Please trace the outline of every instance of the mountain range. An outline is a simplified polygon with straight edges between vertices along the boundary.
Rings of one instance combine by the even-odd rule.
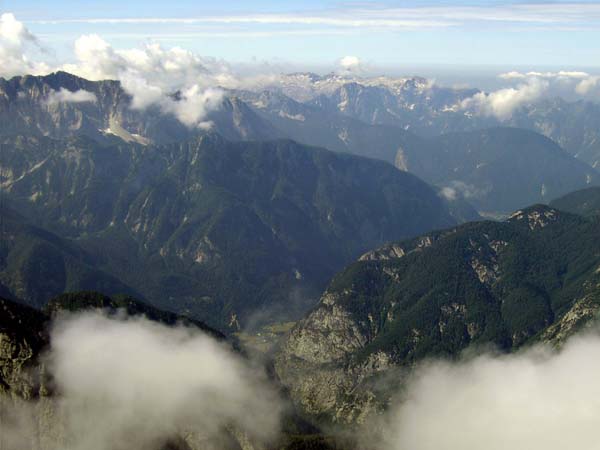
[[[551,99],[524,105],[504,120],[468,113],[455,106],[481,91],[440,87],[422,78],[365,78],[337,75],[291,74],[251,89],[223,90],[219,105],[208,109],[202,127],[190,127],[159,107],[138,108],[118,81],[89,81],[61,71],[47,76],[22,76],[0,82],[0,393],[25,398],[50,395],[38,357],[49,344],[48,323],[59,314],[100,308],[108,315],[142,316],[165,325],[183,324],[231,344],[243,356],[244,338],[264,339],[265,329],[279,340],[264,353],[272,383],[293,401],[282,446],[285,450],[350,448],[319,433],[325,425],[354,426],[385,410],[414,368],[430,358],[456,360],[466,352],[495,351],[506,354],[541,342],[558,348],[573,334],[592,325],[600,312],[599,175],[595,168],[600,158],[597,104]],[[215,448],[256,448],[228,430],[228,442]],[[180,439],[163,443],[165,448],[192,449]],[[180,101],[180,93],[172,92],[169,100]]]

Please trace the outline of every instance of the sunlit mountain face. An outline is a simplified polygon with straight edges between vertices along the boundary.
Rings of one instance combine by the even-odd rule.
[[[596,450],[599,382],[600,243],[600,69],[594,64],[600,40],[600,5],[593,1],[535,2],[315,2],[175,2],[53,2],[51,9],[30,0],[5,0],[0,9],[0,450],[440,450]]]

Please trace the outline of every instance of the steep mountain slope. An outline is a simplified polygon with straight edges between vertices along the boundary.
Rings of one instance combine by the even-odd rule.
[[[559,344],[569,335],[595,318],[600,310],[600,230],[598,219],[587,219],[543,206],[535,206],[515,213],[505,222],[478,222],[389,245],[368,253],[333,278],[317,307],[291,331],[276,356],[276,370],[298,405],[309,413],[341,422],[361,421],[372,411],[382,407],[388,399],[388,392],[401,382],[406,369],[427,357],[455,357],[468,347],[491,346],[508,352],[538,339]]]
[[[600,183],[600,177],[596,171],[571,156],[549,139],[534,132],[512,128],[495,128],[487,130],[447,134],[431,139],[413,147],[405,147],[398,154],[396,165],[444,189],[449,196],[459,192],[479,211],[504,213],[536,202],[545,202],[571,191]]]
[[[100,266],[162,308],[189,313],[222,328],[230,324],[233,328],[256,317],[262,320],[283,314],[294,315],[311,306],[330,275],[367,249],[386,242],[455,224],[441,198],[426,183],[383,162],[302,146],[291,141],[259,142],[230,142],[211,134],[189,142],[162,147],[120,144],[106,147],[82,138],[66,141],[20,136],[3,140],[4,157],[7,162],[2,183],[7,195],[22,212],[74,239],[100,262]]]
[[[5,296],[24,299],[32,306],[40,308],[51,298],[66,291],[97,290],[110,294],[125,294],[138,295],[135,290],[123,283],[117,278],[98,268],[98,258],[81,248],[77,243],[61,237],[33,225],[21,215],[6,207],[0,207],[0,292]]]
[[[596,216],[600,214],[600,187],[592,187],[589,188],[573,192],[550,202],[550,206],[560,210],[585,216]]]

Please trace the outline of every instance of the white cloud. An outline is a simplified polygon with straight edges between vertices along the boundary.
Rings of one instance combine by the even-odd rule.
[[[575,89],[578,94],[583,96],[587,95],[600,86],[600,76],[591,76],[587,78],[580,81],[577,85]]]
[[[208,128],[211,126],[210,122],[203,121],[209,111],[218,109],[222,103],[224,95],[223,91],[218,89],[210,89],[202,90],[197,84],[180,92],[180,97],[177,101],[169,99],[163,101],[162,106],[165,110],[171,112],[183,123],[188,126],[197,126],[201,128]]]
[[[577,97],[597,98],[596,88],[600,86],[600,76],[581,71],[564,70],[553,72],[520,72],[514,71],[500,74],[499,78],[509,81],[519,81],[529,83],[533,80],[543,80],[548,83],[549,89],[547,90],[557,96],[561,96],[567,98]]]
[[[94,450],[107,450],[117,448],[140,449],[161,449],[167,439],[180,435],[204,439],[219,435],[225,429],[244,431],[255,441],[266,443],[278,434],[281,405],[279,397],[269,384],[265,374],[252,366],[228,347],[195,329],[180,327],[171,328],[142,319],[117,319],[89,313],[69,317],[55,324],[51,336],[52,349],[44,362],[55,384],[54,411],[50,418],[55,420],[46,447],[52,450],[64,448]],[[3,439],[17,442],[14,448],[27,448],[31,438],[38,431],[36,423],[27,425],[28,410],[24,410],[20,420],[11,427],[10,422],[3,424]],[[48,411],[48,406],[43,404],[36,411]],[[55,442],[50,439],[53,435],[59,439]]]
[[[354,28],[418,30],[433,28],[463,27],[471,24],[504,27],[508,24],[523,27],[539,26],[551,29],[584,29],[598,25],[600,21],[600,5],[588,2],[566,2],[562,3],[540,2],[541,3],[487,5],[475,6],[453,5],[405,7],[378,5],[363,6],[359,3],[350,3],[333,8],[314,9],[309,13],[274,13],[193,17],[164,17],[92,18],[54,20],[38,20],[37,23],[48,24],[77,23],[122,25],[141,24],[174,24],[191,25],[195,24],[282,25],[300,27],[311,27]]]
[[[54,90],[49,93],[46,103],[51,106],[61,103],[84,103],[88,102],[95,103],[97,99],[94,93],[84,90],[70,91],[62,87],[59,91]]]
[[[78,62],[64,65],[62,69],[91,80],[114,79],[120,80],[124,89],[132,96],[132,109],[142,109],[155,105],[167,112],[175,115],[181,122],[190,127],[206,127],[205,117],[211,111],[219,108],[224,94],[218,87],[234,87],[240,83],[226,63],[212,58],[203,58],[187,50],[177,47],[166,49],[155,43],[132,49],[116,50],[100,37],[96,35],[87,35],[79,38],[75,43],[75,55]],[[174,99],[174,94],[179,94],[179,100]]]
[[[453,201],[457,199],[458,195],[458,193],[456,189],[446,186],[448,187],[443,187],[440,191],[440,195],[445,199],[449,201]]]
[[[217,87],[235,87],[244,83],[233,74],[231,69],[225,62],[210,58],[203,58],[179,47],[166,49],[154,43],[131,49],[117,50],[97,34],[83,35],[75,41],[74,50],[76,61],[51,68],[47,64],[31,62],[26,55],[27,46],[37,45],[37,39],[10,13],[0,15],[0,75],[5,76],[48,73],[53,70],[63,70],[90,80],[114,79],[121,81],[123,87],[132,97],[131,108],[144,109],[150,106],[157,106],[166,112],[175,115],[181,122],[190,127],[207,127],[206,117],[209,112],[220,107],[223,94]],[[50,93],[46,103],[94,101],[89,93],[62,91]],[[179,93],[179,101],[173,98]]]
[[[48,69],[47,65],[29,60],[25,53],[26,47],[37,46],[37,40],[22,23],[17,20],[13,14],[9,13],[4,13],[0,15],[0,76],[9,77],[26,73],[34,74],[45,73]]]
[[[349,56],[345,56],[341,58],[338,62],[340,68],[342,73],[349,74],[356,74],[362,72],[364,68],[361,59],[355,56]]]
[[[531,77],[525,82],[516,87],[504,88],[490,93],[480,92],[460,102],[460,109],[474,112],[486,116],[494,116],[501,120],[508,120],[516,109],[540,99],[548,91],[549,85],[549,81],[536,77]]]
[[[598,449],[598,419],[600,413],[600,339],[597,335],[573,339],[559,354],[539,347],[518,354],[498,357],[487,355],[458,363],[440,362],[428,364],[414,374],[403,397],[405,401],[389,414],[388,431],[383,448],[389,450],[481,450],[561,450],[566,448],[589,450]]]

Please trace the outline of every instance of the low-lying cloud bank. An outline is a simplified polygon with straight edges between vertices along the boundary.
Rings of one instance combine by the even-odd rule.
[[[561,450],[565,449],[592,450],[600,448],[598,425],[600,418],[600,338],[597,334],[572,339],[558,354],[546,348],[537,347],[518,354],[503,356],[486,355],[458,363],[434,362],[427,364],[414,374],[401,403],[388,414],[383,450]]]
[[[593,75],[586,72],[576,71],[541,72],[519,72],[513,71],[501,74],[499,78],[510,83],[518,83],[514,86],[511,86],[487,93],[481,92],[462,101],[457,105],[457,109],[485,116],[493,116],[502,121],[510,119],[515,111],[519,108],[536,102],[546,97],[555,97],[559,96],[599,98],[600,92],[600,76]]]
[[[501,120],[509,119],[517,108],[540,99],[548,90],[550,84],[545,80],[539,79],[534,77],[516,87],[505,88],[489,93],[480,92],[464,100],[460,104],[460,109],[473,111],[484,116],[494,116]]]
[[[256,442],[267,442],[277,435],[282,404],[276,392],[271,388],[265,375],[223,344],[195,329],[180,327],[171,328],[142,319],[116,319],[97,314],[88,313],[69,317],[55,323],[51,336],[51,350],[45,358],[47,370],[54,382],[57,395],[53,398],[51,434],[58,435],[42,446],[51,450],[66,449],[104,450],[125,448],[130,449],[160,449],[168,440],[183,436],[200,441],[222,436],[225,430],[243,431]],[[40,416],[44,406],[36,403],[11,411],[12,420],[3,422],[3,444],[12,450],[31,448],[34,437],[40,435]]]
[[[243,431],[252,442],[271,443],[278,435],[283,403],[263,372],[219,342],[195,329],[183,327],[168,327],[140,318],[109,318],[96,312],[65,317],[56,322],[51,333],[51,349],[44,359],[46,370],[53,382],[54,396],[23,404],[2,404],[0,445],[3,450],[31,449],[66,450],[163,449],[167,443],[183,437],[196,448],[211,442],[217,447],[234,431]],[[415,371],[392,407],[376,426],[382,431],[380,438],[364,442],[364,448],[382,450],[560,450],[567,448],[597,450],[600,443],[597,426],[600,415],[600,335],[588,334],[572,339],[559,351],[539,346],[511,355],[488,354],[456,362],[430,361]]]

